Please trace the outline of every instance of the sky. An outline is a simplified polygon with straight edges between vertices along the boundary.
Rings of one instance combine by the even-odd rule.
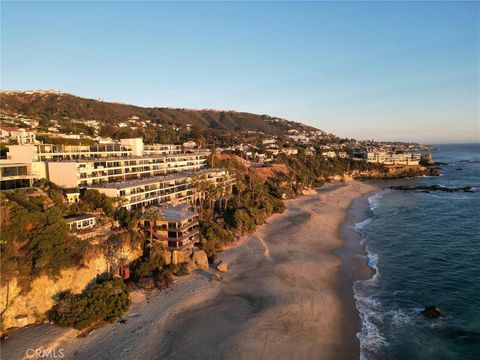
[[[277,116],[308,124],[343,137],[362,139],[414,141],[430,143],[480,141],[480,2],[210,2],[176,3],[139,2],[1,2],[1,90],[54,89],[82,96],[145,106],[228,109]]]

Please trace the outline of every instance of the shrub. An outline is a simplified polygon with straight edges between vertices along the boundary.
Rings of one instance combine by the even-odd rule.
[[[165,269],[160,273],[155,276],[155,287],[158,289],[163,290],[169,288],[173,283],[173,277],[172,273],[168,270]]]
[[[202,238],[200,243],[202,250],[206,251],[207,257],[211,260],[216,257],[216,252],[222,248],[225,245],[233,242],[233,234],[229,230],[225,229],[218,224],[214,222],[202,222],[200,231]]]
[[[131,276],[131,280],[141,287],[144,288],[150,288],[155,283],[156,287],[159,280],[164,285],[170,286],[171,282],[163,277],[167,276],[171,276],[171,272],[167,271],[170,275],[165,275],[165,251],[161,245],[155,244],[149,254],[138,259],[130,264]]]
[[[237,209],[234,213],[233,217],[234,225],[235,229],[239,231],[241,233],[251,233],[255,231],[256,227],[254,220],[251,217],[248,211],[244,209]]]
[[[257,208],[253,207],[249,207],[246,209],[251,219],[255,224],[256,225],[260,225],[264,223],[266,216],[266,214],[261,210]],[[249,232],[248,229],[247,232]]]
[[[105,280],[89,287],[80,294],[74,295],[68,292],[61,295],[54,306],[48,312],[48,319],[58,325],[73,327],[77,329],[83,329],[95,322],[100,321],[106,321],[113,322],[127,310],[130,304],[129,294],[124,283],[121,279],[115,279],[111,280]]]
[[[109,197],[103,194],[96,190],[92,189],[88,189],[82,193],[81,198],[84,201],[88,204],[94,209],[98,208],[102,208],[105,213],[110,216],[113,216],[114,212],[113,200]]]

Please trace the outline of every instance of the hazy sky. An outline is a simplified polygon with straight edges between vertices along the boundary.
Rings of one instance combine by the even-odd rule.
[[[63,2],[1,2],[1,89],[55,89],[87,97],[150,106],[229,109],[274,115],[301,122],[347,137],[438,142],[479,141],[480,6],[478,2],[383,2],[249,3]]]

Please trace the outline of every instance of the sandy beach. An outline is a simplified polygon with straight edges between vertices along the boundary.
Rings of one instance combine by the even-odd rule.
[[[19,330],[2,343],[2,359],[21,359],[25,357],[25,348],[40,347],[62,348],[66,359],[316,359],[359,359],[359,346],[355,334],[360,327],[350,283],[363,274],[358,269],[364,259],[350,251],[339,234],[353,201],[376,190],[373,185],[357,182],[349,183],[323,188],[315,194],[287,201],[287,212],[274,216],[254,234],[237,246],[222,252],[220,258],[228,262],[231,268],[222,281],[211,280],[211,274],[217,270],[199,271],[185,278],[180,278],[170,290],[163,292],[156,291],[147,298],[138,292],[132,295],[133,305],[125,316],[126,324],[107,324],[86,337],[75,337],[77,332],[48,325],[38,325]]]

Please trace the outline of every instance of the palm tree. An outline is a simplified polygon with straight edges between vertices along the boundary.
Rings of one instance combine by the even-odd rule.
[[[225,190],[225,199],[224,208],[225,212],[227,210],[228,202],[228,201],[232,195],[232,186],[229,182],[228,180],[229,180],[227,176],[225,176],[224,175],[223,180],[225,183],[224,192]]]
[[[213,214],[213,210],[216,198],[218,193],[218,189],[216,185],[211,182],[207,182],[205,188],[205,196],[207,199],[210,218]]]
[[[192,185],[195,191],[194,199],[194,203],[193,205],[197,210],[199,214],[199,219],[202,220],[203,216],[204,199],[208,184],[208,181],[206,180],[204,175],[194,175],[192,178]],[[199,202],[199,206],[197,206],[197,201]]]
[[[150,208],[143,216],[144,220],[148,220],[149,222],[149,231],[150,233],[149,242],[147,245],[149,248],[153,246],[154,225],[157,218],[157,212],[155,208]]]
[[[223,208],[226,212],[228,201],[229,197],[230,198],[232,191],[232,189],[228,181],[228,176],[224,175],[220,177],[218,181],[218,185],[220,189],[220,208]],[[222,200],[223,202],[223,207],[222,204]]]

